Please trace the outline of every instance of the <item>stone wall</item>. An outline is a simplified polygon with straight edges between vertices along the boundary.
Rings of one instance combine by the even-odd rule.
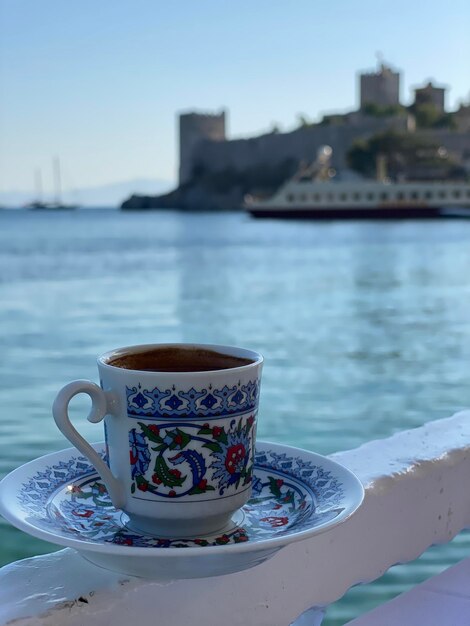
[[[463,162],[470,158],[470,127],[464,132],[460,132],[451,130],[441,129],[423,131],[419,131],[421,135],[426,137],[430,140],[446,148],[451,156],[455,157],[458,161]]]
[[[215,172],[228,169],[243,170],[263,164],[273,166],[290,159],[311,162],[315,159],[318,149],[325,144],[333,148],[332,166],[338,169],[346,168],[346,155],[353,142],[359,138],[368,137],[378,132],[390,129],[405,133],[408,121],[406,116],[379,118],[364,116],[362,120],[357,120],[354,125],[347,124],[317,125],[310,127],[303,127],[288,133],[272,133],[251,138],[219,142],[201,140],[194,148],[192,156],[194,170]]]

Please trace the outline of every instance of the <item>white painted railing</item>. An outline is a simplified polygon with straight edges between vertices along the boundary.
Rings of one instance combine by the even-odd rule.
[[[15,626],[82,626],[126,626],[133,624],[159,626],[202,625],[249,626],[316,626],[320,624],[325,607],[337,600],[353,585],[374,580],[394,564],[415,559],[430,545],[448,541],[470,524],[470,499],[467,487],[470,474],[470,411],[460,413],[450,418],[429,423],[418,429],[402,432],[384,440],[370,442],[354,450],[334,454],[333,458],[354,471],[363,482],[366,492],[364,504],[351,520],[329,532],[286,547],[268,561],[250,570],[215,578],[170,581],[165,583],[126,577],[100,569],[88,563],[71,549],[11,564],[0,570],[0,626],[14,621]]]

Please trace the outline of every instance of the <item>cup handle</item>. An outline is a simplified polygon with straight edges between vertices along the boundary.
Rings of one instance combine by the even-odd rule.
[[[64,386],[58,394],[53,404],[52,410],[54,419],[59,429],[68,440],[85,456],[89,459],[105,483],[111,500],[115,508],[122,508],[125,502],[125,495],[121,484],[114,476],[107,465],[92,447],[77,431],[71,423],[68,413],[68,406],[71,399],[79,393],[86,393],[92,399],[92,406],[87,419],[92,423],[99,423],[107,413],[107,400],[105,392],[93,382],[85,380],[76,380]]]

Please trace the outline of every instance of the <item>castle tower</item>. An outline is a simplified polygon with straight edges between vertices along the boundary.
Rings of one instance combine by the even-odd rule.
[[[389,67],[382,63],[380,64],[379,72],[365,73],[360,75],[360,105],[361,109],[368,104],[373,104],[386,107],[387,106],[399,105],[399,92],[400,74],[394,71]]]
[[[435,86],[430,80],[425,87],[415,89],[415,105],[426,104],[430,104],[434,105],[436,109],[442,113],[445,111],[445,88]]]
[[[180,154],[179,183],[180,185],[191,179],[193,168],[193,153],[194,149],[199,142],[204,139],[208,139],[214,141],[224,141],[226,138],[225,123],[226,117],[225,110],[218,114],[204,114],[193,112],[180,114],[179,119],[179,144]]]

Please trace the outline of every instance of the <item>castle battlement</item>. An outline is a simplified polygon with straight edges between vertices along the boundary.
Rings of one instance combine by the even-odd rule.
[[[221,141],[225,141],[226,137],[226,111],[224,109],[219,113],[214,114],[206,112],[202,113],[193,111],[179,114],[179,137],[180,157],[179,180],[180,185],[191,179],[194,162],[193,158],[194,152],[197,146],[202,140]]]
[[[399,105],[400,78],[400,74],[388,66],[382,63],[377,72],[368,72],[360,74],[360,104],[361,108],[369,104],[374,104],[380,106],[395,106]]]

